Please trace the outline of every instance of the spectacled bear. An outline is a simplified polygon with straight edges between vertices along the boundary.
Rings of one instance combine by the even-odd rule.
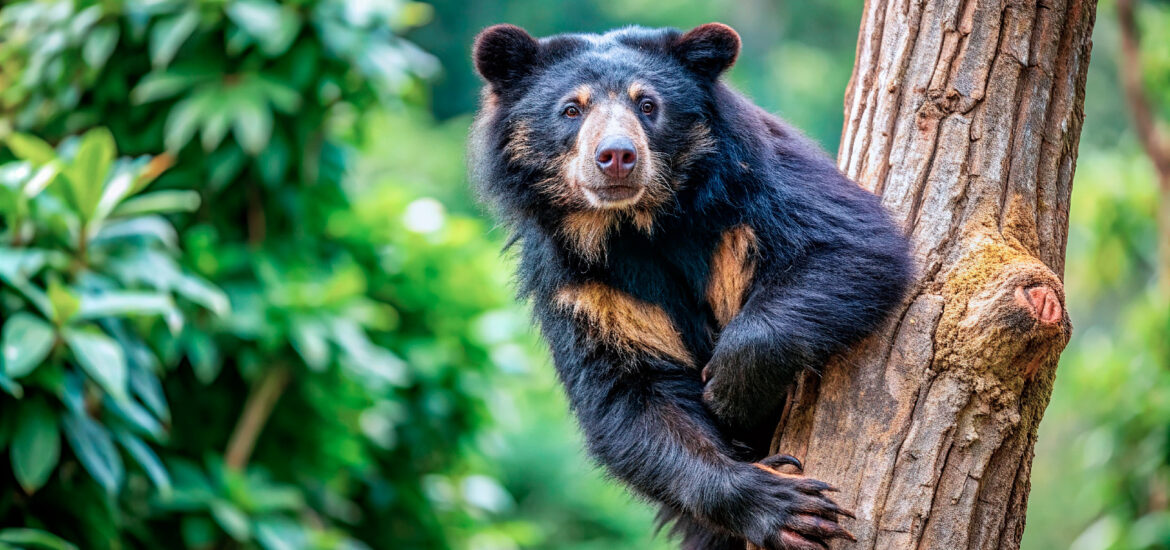
[[[814,370],[876,330],[902,298],[912,269],[905,237],[884,212],[876,197],[845,177],[825,153],[791,127],[753,104],[719,80],[739,54],[740,38],[729,26],[713,23],[690,30],[627,28],[603,34],[563,34],[537,40],[518,27],[498,24],[483,31],[474,42],[474,64],[486,83],[470,143],[470,169],[481,195],[507,224],[520,248],[518,274],[521,296],[529,298],[591,452],[613,475],[662,507],[662,521],[673,522],[685,549],[742,549],[746,540],[767,549],[817,549],[835,537],[852,538],[837,520],[849,514],[826,496],[829,484],[779,470],[780,464],[800,465],[792,456],[764,457],[788,387],[801,370]]]

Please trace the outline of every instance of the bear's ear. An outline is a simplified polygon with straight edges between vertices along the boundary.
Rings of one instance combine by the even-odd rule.
[[[675,56],[686,66],[697,73],[712,79],[716,78],[733,65],[740,51],[741,41],[738,33],[729,26],[719,23],[709,23],[697,27],[682,35],[675,42],[672,49]]]
[[[486,81],[499,88],[506,88],[530,72],[539,51],[539,42],[518,26],[506,24],[499,24],[487,28],[476,37],[473,48],[473,57],[476,70]]]

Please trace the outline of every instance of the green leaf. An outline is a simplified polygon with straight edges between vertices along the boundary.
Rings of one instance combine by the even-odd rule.
[[[170,413],[168,404],[160,382],[154,373],[141,366],[133,366],[129,372],[129,380],[131,391],[153,414],[164,422],[170,422]]]
[[[17,281],[26,281],[37,274],[46,264],[49,259],[50,251],[32,248],[9,248],[0,246],[0,280],[15,286]]]
[[[152,72],[143,77],[131,92],[130,98],[133,103],[138,105],[172,97],[191,89],[200,83],[208,81],[213,77],[212,73],[183,70],[177,68],[162,72]]]
[[[217,348],[209,336],[205,333],[197,331],[188,331],[185,340],[187,353],[197,379],[205,385],[214,381],[220,372],[222,365]]]
[[[23,387],[18,383],[4,373],[0,373],[0,389],[19,400],[23,397]]]
[[[135,179],[134,175],[124,165],[115,169],[115,173],[104,186],[94,215],[94,220],[101,220],[109,216],[110,212],[129,194]]]
[[[430,4],[413,1],[401,5],[396,16],[396,24],[403,27],[417,27],[425,25],[433,20],[435,8]]]
[[[266,0],[238,0],[230,5],[227,10],[228,16],[258,44],[265,55],[275,56],[285,52],[300,29],[300,19],[291,7],[283,7],[277,3]]]
[[[60,171],[60,163],[57,161],[53,161],[40,168],[24,185],[22,190],[25,197],[32,198],[39,194],[53,182]]]
[[[216,499],[210,503],[210,511],[213,518],[227,534],[237,541],[243,542],[248,540],[251,536],[251,527],[248,516],[232,503],[221,499]]]
[[[240,0],[232,3],[228,8],[227,12],[232,21],[255,38],[259,38],[278,31],[280,12],[280,5],[269,0]]]
[[[191,275],[183,275],[172,284],[172,289],[182,297],[206,308],[218,316],[225,316],[230,313],[230,302],[225,293],[210,283],[198,277]]]
[[[77,312],[80,306],[80,302],[75,293],[67,287],[61,284],[56,277],[50,277],[49,285],[47,291],[47,297],[51,306],[52,314],[52,319],[57,322],[63,324],[71,320]]]
[[[57,393],[60,400],[68,412],[77,415],[88,415],[88,410],[86,403],[86,388],[85,377],[80,373],[72,370],[64,374],[64,381],[62,386]]]
[[[2,340],[3,358],[3,372],[11,378],[19,378],[32,372],[49,354],[55,339],[54,329],[49,323],[39,317],[22,311],[14,314],[4,323]]]
[[[83,47],[82,56],[87,65],[96,70],[101,69],[115,49],[119,36],[119,29],[115,24],[101,26],[92,30],[89,34]]]
[[[285,113],[292,114],[301,106],[301,98],[299,93],[294,89],[273,79],[263,76],[259,76],[257,82],[258,87],[269,100],[277,110]]]
[[[266,148],[258,155],[256,162],[262,181],[270,187],[275,187],[283,182],[287,172],[291,155],[285,139],[279,134],[275,134]]]
[[[351,319],[335,319],[332,327],[333,339],[344,352],[343,365],[372,384],[386,384],[401,386],[408,382],[409,374],[405,362],[390,351],[371,342],[362,328]]]
[[[273,124],[273,116],[271,110],[265,105],[255,100],[240,102],[237,109],[233,126],[233,133],[243,149],[247,152],[254,155],[260,152],[268,142],[271,136]]]
[[[49,144],[37,137],[28,134],[18,133],[12,133],[6,140],[7,145],[18,159],[26,160],[36,165],[44,165],[56,159],[57,155],[55,151]]]
[[[206,112],[211,112],[214,107],[213,95],[209,93],[200,93],[181,101],[172,108],[167,118],[164,129],[164,141],[167,152],[176,152],[183,148],[191,139],[197,131]]]
[[[125,431],[118,431],[115,436],[117,440],[122,446],[139,465],[155,485],[164,498],[172,491],[170,476],[162,462],[151,448],[139,438]]]
[[[111,217],[121,218],[151,214],[162,214],[193,211],[199,208],[201,200],[199,193],[191,190],[166,190],[140,195],[124,201],[113,210]]]
[[[277,516],[278,517],[267,517],[260,519],[256,522],[256,540],[266,550],[296,550],[307,546],[307,537],[299,525],[289,519]]]
[[[224,109],[211,113],[204,122],[201,133],[201,143],[205,151],[213,151],[219,146],[226,134],[231,122],[229,109]]]
[[[6,220],[8,224],[7,231],[10,234],[15,234],[27,226],[24,222],[27,205],[19,196],[19,194],[6,186],[0,185],[0,219]]]
[[[252,486],[249,491],[249,509],[254,514],[263,514],[279,512],[293,512],[304,507],[305,502],[300,490],[291,486],[281,486],[265,485],[263,486]]]
[[[98,484],[109,494],[115,494],[121,485],[124,475],[124,466],[110,435],[104,427],[89,417],[71,414],[65,417],[63,424],[65,435],[78,459]]]
[[[46,317],[52,319],[57,319],[52,302],[48,295],[39,288],[31,283],[30,279],[38,274],[59,253],[45,250],[25,248],[21,249],[9,248],[0,246],[0,280],[17,290]],[[54,280],[50,279],[50,289]]]
[[[34,168],[33,163],[23,160],[15,160],[1,163],[0,164],[0,189],[5,189],[9,191],[20,188],[29,178]]]
[[[149,437],[155,441],[165,441],[166,433],[161,423],[147,410],[132,399],[118,401],[108,397],[102,401],[104,406],[128,424],[135,432]]]
[[[102,12],[102,8],[98,6],[90,6],[73,14],[72,18],[68,26],[68,30],[71,37],[80,37],[84,36],[89,32],[93,25],[101,19]]]
[[[83,136],[74,157],[63,173],[69,184],[70,195],[74,206],[83,221],[89,221],[97,208],[107,176],[116,155],[116,146],[112,135],[106,128],[94,128]]]
[[[129,291],[109,291],[98,294],[88,294],[82,295],[77,315],[77,319],[95,319],[105,317],[121,317],[131,315],[164,315],[176,312],[174,303],[169,295],[149,292]]]
[[[302,358],[310,369],[318,372],[323,371],[328,364],[332,356],[328,341],[328,329],[321,323],[313,319],[295,319],[291,326],[291,343],[293,347]]]
[[[23,549],[64,550],[77,550],[76,546],[52,534],[41,530],[28,528],[8,528],[0,531],[0,543],[10,544]]]
[[[17,481],[27,494],[31,494],[43,486],[58,463],[60,455],[60,437],[53,412],[42,401],[33,401],[20,409],[21,417],[16,427],[10,452],[13,471]]]
[[[214,193],[220,190],[239,175],[248,158],[239,147],[225,147],[211,155],[209,159],[208,178],[207,185],[210,192]]]
[[[29,282],[18,280],[11,282],[12,286],[16,289],[44,316],[51,319],[56,319],[51,299],[50,299],[46,293]]]
[[[199,14],[197,10],[191,9],[176,15],[158,20],[151,29],[149,44],[149,48],[152,65],[156,68],[163,68],[171,62],[181,47],[197,28],[199,23]]]
[[[82,369],[107,392],[116,399],[127,399],[127,364],[122,348],[110,337],[99,332],[74,329],[67,329],[64,333],[64,338]]]
[[[91,246],[99,246],[105,243],[116,243],[123,240],[138,239],[149,241],[155,241],[166,247],[175,247],[178,243],[178,237],[174,228],[166,219],[159,216],[142,216],[110,221],[102,225],[98,233],[91,238],[90,242]]]
[[[214,489],[200,468],[189,462],[179,459],[175,459],[170,462],[170,470],[174,491],[165,498],[160,500],[160,504],[167,510],[194,512],[208,509],[210,502],[218,498]]]

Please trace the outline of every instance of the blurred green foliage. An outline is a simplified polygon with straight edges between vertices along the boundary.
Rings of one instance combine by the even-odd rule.
[[[687,27],[718,19],[740,30],[745,50],[729,78],[763,106],[786,117],[833,151],[841,129],[841,94],[850,74],[861,4],[853,2],[587,0],[583,2],[339,0],[23,0],[0,7],[0,457],[0,548],[254,548],[537,549],[668,548],[669,540],[653,533],[653,511],[612,483],[585,457],[564,400],[525,311],[511,300],[510,257],[499,253],[504,236],[483,218],[465,183],[464,144],[479,85],[467,58],[473,35],[489,23],[512,21],[537,34],[603,30],[627,24]],[[1037,450],[1025,548],[1170,548],[1170,300],[1156,292],[1154,207],[1159,198],[1149,164],[1134,139],[1116,79],[1116,29],[1109,2],[1101,4],[1071,220],[1066,280],[1076,332],[1066,352]],[[1170,58],[1165,47],[1170,5],[1147,0],[1141,3],[1146,86],[1164,119],[1170,112]]]
[[[40,530],[0,532],[5,546],[36,546],[16,539],[48,532],[81,547],[440,548],[463,545],[485,525],[485,511],[508,505],[507,495],[493,478],[477,474],[466,457],[485,423],[496,356],[524,355],[525,331],[483,334],[484,319],[513,309],[496,250],[480,220],[442,214],[442,207],[400,186],[350,186],[345,177],[366,137],[360,114],[415,102],[437,61],[399,35],[431,14],[426,5],[395,2],[145,1],[11,2],[0,11],[0,85],[6,137],[2,180],[3,364],[0,445],[11,459],[0,496],[0,524]]]

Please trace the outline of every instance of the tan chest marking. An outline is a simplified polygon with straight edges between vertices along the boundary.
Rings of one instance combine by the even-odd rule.
[[[618,221],[615,215],[609,211],[583,210],[567,214],[561,226],[561,232],[570,246],[574,248],[578,254],[590,261],[598,261],[604,257],[604,245],[610,231]]]
[[[559,231],[570,246],[585,259],[594,262],[602,260],[606,254],[605,244],[610,232],[624,219],[629,219],[643,234],[650,235],[653,230],[653,216],[650,212],[641,210],[625,211],[595,210],[581,210],[566,214]]]
[[[587,323],[591,335],[624,354],[649,353],[689,365],[693,365],[693,360],[667,313],[658,306],[641,301],[621,291],[600,283],[565,286],[555,295],[555,302],[558,307],[571,312],[577,318]]]
[[[757,241],[753,230],[746,224],[727,230],[722,236],[711,261],[710,277],[707,289],[707,299],[721,328],[727,325],[739,312],[743,305],[754,276]]]

